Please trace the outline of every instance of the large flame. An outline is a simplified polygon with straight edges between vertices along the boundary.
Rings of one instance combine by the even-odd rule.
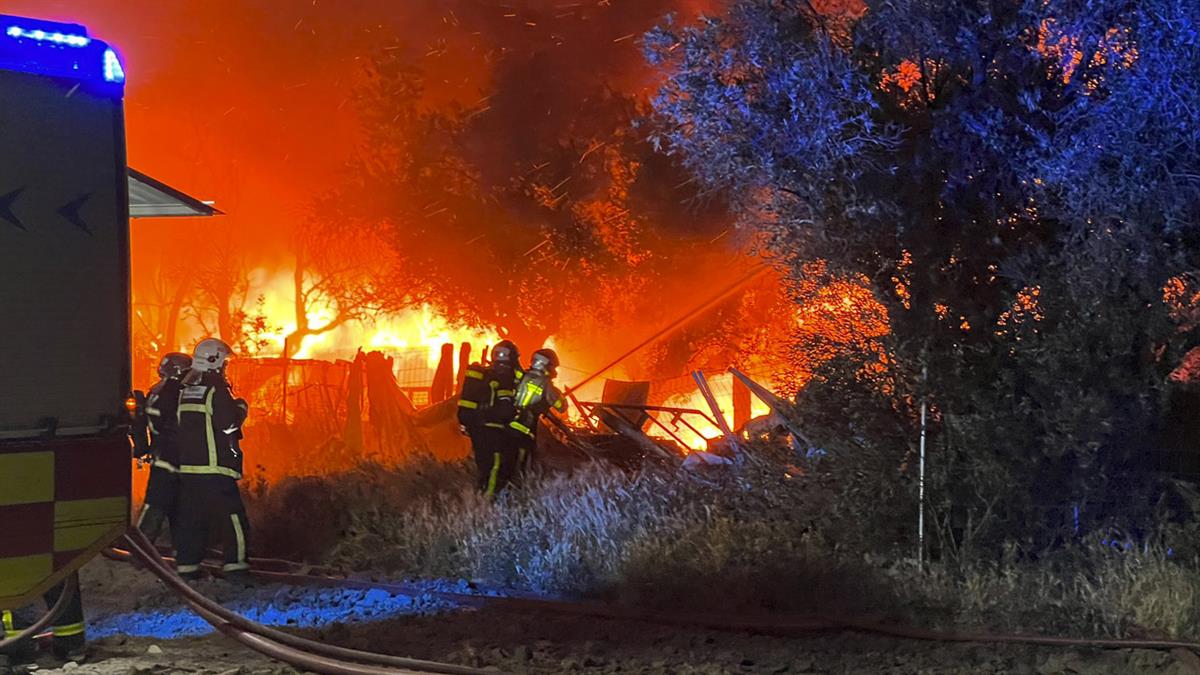
[[[674,434],[686,444],[686,449],[690,451],[706,449],[710,440],[720,437],[723,433],[718,426],[697,415],[690,415],[685,418],[697,431],[693,431],[684,424],[671,425],[670,414],[661,413],[657,416]],[[733,409],[733,376],[727,373],[706,376],[710,388],[727,425],[734,431]],[[661,405],[669,407],[702,411],[709,419],[714,417],[710,407],[699,389],[667,397]],[[759,399],[752,396],[750,413],[751,419],[771,413],[769,407]],[[671,439],[671,434],[664,431],[652,422],[647,430],[650,435],[658,438]]]
[[[343,323],[328,331],[304,337],[291,358],[328,360],[352,359],[359,348],[392,353],[422,350],[427,352],[426,365],[435,369],[440,358],[442,345],[470,343],[476,351],[500,339],[491,331],[454,326],[427,304],[398,314]],[[260,336],[269,343],[263,355],[283,355],[285,339],[296,330],[293,283],[289,272],[272,274],[260,269],[253,277],[264,280],[260,284],[267,329]],[[318,302],[309,304],[306,310],[309,325],[313,327],[327,326],[337,314],[332,306]]]

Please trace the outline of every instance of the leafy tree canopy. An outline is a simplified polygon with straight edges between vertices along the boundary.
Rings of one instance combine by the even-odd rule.
[[[903,453],[914,445],[917,401],[931,401],[935,440],[941,444],[951,503],[995,516],[996,504],[1027,517],[1099,491],[1138,460],[1165,415],[1167,375],[1190,339],[1163,293],[1171,284],[1188,286],[1196,264],[1200,187],[1200,38],[1200,5],[1182,0],[971,0],[951,3],[928,0],[871,1],[857,20],[835,21],[806,1],[734,0],[725,14],[682,27],[669,19],[646,37],[646,52],[667,78],[654,104],[664,127],[656,142],[685,163],[706,189],[729,197],[744,225],[766,236],[771,250],[793,270],[801,294],[815,275],[863,284],[886,309],[890,332],[872,348],[863,348],[848,378],[831,372],[807,393],[826,426],[842,425],[829,441]],[[913,467],[899,456],[884,463]]]

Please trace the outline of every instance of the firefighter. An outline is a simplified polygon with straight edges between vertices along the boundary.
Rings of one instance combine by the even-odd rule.
[[[249,526],[238,485],[242,476],[243,458],[239,443],[242,425],[247,417],[248,407],[243,399],[235,399],[225,375],[226,363],[231,354],[229,346],[217,339],[210,338],[201,341],[194,350],[191,369],[183,379],[177,410],[179,462],[179,491],[177,505],[175,542],[178,573],[186,579],[198,579],[210,529],[215,526],[222,534],[224,561],[222,572],[227,580],[245,583],[248,577],[247,541]]]
[[[515,467],[517,450],[506,432],[507,425],[517,415],[514,403],[515,389],[524,374],[520,366],[517,345],[504,339],[491,350],[491,364],[474,363],[467,369],[458,403],[458,418],[461,430],[470,438],[478,472],[478,488],[488,497],[494,496],[503,488]]]
[[[543,348],[534,352],[529,368],[516,388],[515,397],[516,412],[505,432],[517,450],[516,464],[518,475],[528,470],[536,447],[536,437],[540,418],[551,410],[561,413],[565,410],[565,399],[553,384],[560,362],[555,350]]]
[[[150,390],[144,407],[150,433],[149,460],[151,467],[144,502],[137,525],[152,542],[158,538],[166,522],[174,532],[175,509],[178,492],[179,457],[177,408],[183,379],[193,362],[189,355],[175,352],[164,355],[158,366],[159,381]]]
[[[52,626],[52,649],[55,657],[65,662],[82,663],[86,657],[86,638],[81,596],[76,572],[75,577],[75,591],[61,614],[57,617]],[[41,615],[34,604],[17,610],[0,610],[0,620],[3,624],[3,637],[11,638],[33,624]],[[0,675],[7,675],[11,672],[23,672],[18,668],[12,668],[13,664],[31,661],[36,657],[37,648],[35,643],[31,641],[22,643],[7,653],[0,653]],[[65,586],[64,582],[59,583],[44,594],[43,599],[48,609],[56,604]]]

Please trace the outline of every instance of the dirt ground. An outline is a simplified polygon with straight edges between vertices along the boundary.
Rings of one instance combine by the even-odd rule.
[[[690,630],[629,622],[494,610],[465,610],[426,597],[395,597],[376,591],[348,591],[268,586],[242,591],[212,581],[201,588],[227,606],[266,623],[295,627],[307,635],[343,646],[519,673],[609,673],[658,675],[860,673],[935,675],[958,673],[1049,675],[1060,674],[1197,673],[1192,655],[1136,650],[1081,650],[1001,645],[952,645],[894,640],[848,633],[822,634],[802,639]],[[121,564],[99,559],[84,568],[83,580],[92,641],[90,659],[81,665],[44,662],[38,672],[107,675],[148,675],[166,673],[193,673],[199,675],[276,675],[298,671],[250,652],[228,639],[209,633],[155,579]]]

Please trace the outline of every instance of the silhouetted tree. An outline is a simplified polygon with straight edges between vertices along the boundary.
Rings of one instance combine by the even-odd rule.
[[[1200,65],[1200,6],[1177,0],[1151,2],[1007,0],[869,2],[860,20],[833,26],[807,2],[736,0],[725,14],[684,28],[669,22],[647,36],[648,57],[668,75],[655,104],[666,128],[658,142],[686,163],[705,187],[729,196],[745,225],[764,234],[772,251],[809,281],[817,263],[830,280],[862,279],[886,309],[890,332],[856,362],[837,361],[804,393],[832,445],[877,448],[893,471],[913,448],[917,403],[931,400],[942,480],[939,507],[958,544],[1000,521],[1067,519],[1071,501],[1112,499],[1143,461],[1165,407],[1166,378],[1185,341],[1162,296],[1168,282],[1195,268],[1200,126],[1200,89],[1193,74]]]
[[[694,216],[683,203],[691,193],[677,187],[687,180],[676,166],[657,155],[635,123],[641,113],[636,101],[607,87],[602,73],[591,73],[581,82],[555,79],[554,55],[548,51],[509,56],[495,74],[494,93],[476,108],[422,107],[423,77],[399,51],[383,51],[374,56],[358,100],[365,128],[365,150],[349,168],[346,181],[321,211],[323,220],[376,230],[399,259],[395,284],[419,288],[447,317],[464,324],[491,328],[532,350],[568,323],[577,326],[609,316],[628,317],[643,308],[657,277],[681,263],[689,248],[712,238],[715,218]]]

